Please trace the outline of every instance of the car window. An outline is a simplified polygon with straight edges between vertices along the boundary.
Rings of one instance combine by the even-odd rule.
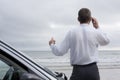
[[[10,66],[7,65],[7,64],[0,60],[0,80],[4,80],[3,79],[10,67]]]
[[[0,80],[20,80],[22,74],[26,72],[27,72],[27,71],[17,66],[14,62],[10,60],[6,57],[0,54]],[[4,55],[5,55],[5,54],[4,53]]]
[[[16,67],[9,62],[7,62],[0,58],[0,80],[20,80],[22,74],[26,72],[25,71],[17,67]]]

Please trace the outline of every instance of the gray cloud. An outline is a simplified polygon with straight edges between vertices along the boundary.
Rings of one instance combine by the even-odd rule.
[[[119,12],[120,4],[119,6],[120,1],[118,0],[94,0],[90,1],[86,0],[71,0],[73,1],[67,0],[23,0],[17,1],[19,0],[0,0],[0,38],[9,43],[20,49],[32,49],[45,50],[49,50],[48,42],[51,36],[54,36],[58,42],[59,43],[62,39],[65,36],[63,36],[70,27],[78,25],[77,18],[77,13],[80,8],[85,7],[91,9],[92,13],[93,16],[97,17],[97,18],[102,26],[101,28],[109,33],[111,37],[113,37],[111,44],[108,46],[119,47],[120,45],[119,40],[120,42],[120,38],[115,35],[118,35],[119,37],[120,28],[120,24],[119,26],[120,20],[120,10]]]

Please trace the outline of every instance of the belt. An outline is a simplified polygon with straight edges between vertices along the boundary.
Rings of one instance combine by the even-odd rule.
[[[89,66],[96,65],[96,62],[93,62],[93,63],[82,65],[74,64],[71,66],[76,67],[85,67]]]

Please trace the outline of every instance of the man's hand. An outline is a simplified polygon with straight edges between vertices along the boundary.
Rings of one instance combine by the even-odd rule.
[[[53,36],[49,42],[49,45],[54,44],[55,44],[55,40],[53,38]]]
[[[99,28],[98,22],[96,18],[92,18],[93,27],[97,29],[98,28]]]

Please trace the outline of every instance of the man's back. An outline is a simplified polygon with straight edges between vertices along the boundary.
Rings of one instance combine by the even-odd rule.
[[[71,45],[70,46],[71,60],[71,64],[74,64],[72,65],[77,64],[82,65],[91,63],[92,62],[96,62],[98,58],[97,57],[97,50],[98,44],[96,35],[97,33],[95,29],[87,24],[81,24],[81,25],[71,30],[70,43]]]

